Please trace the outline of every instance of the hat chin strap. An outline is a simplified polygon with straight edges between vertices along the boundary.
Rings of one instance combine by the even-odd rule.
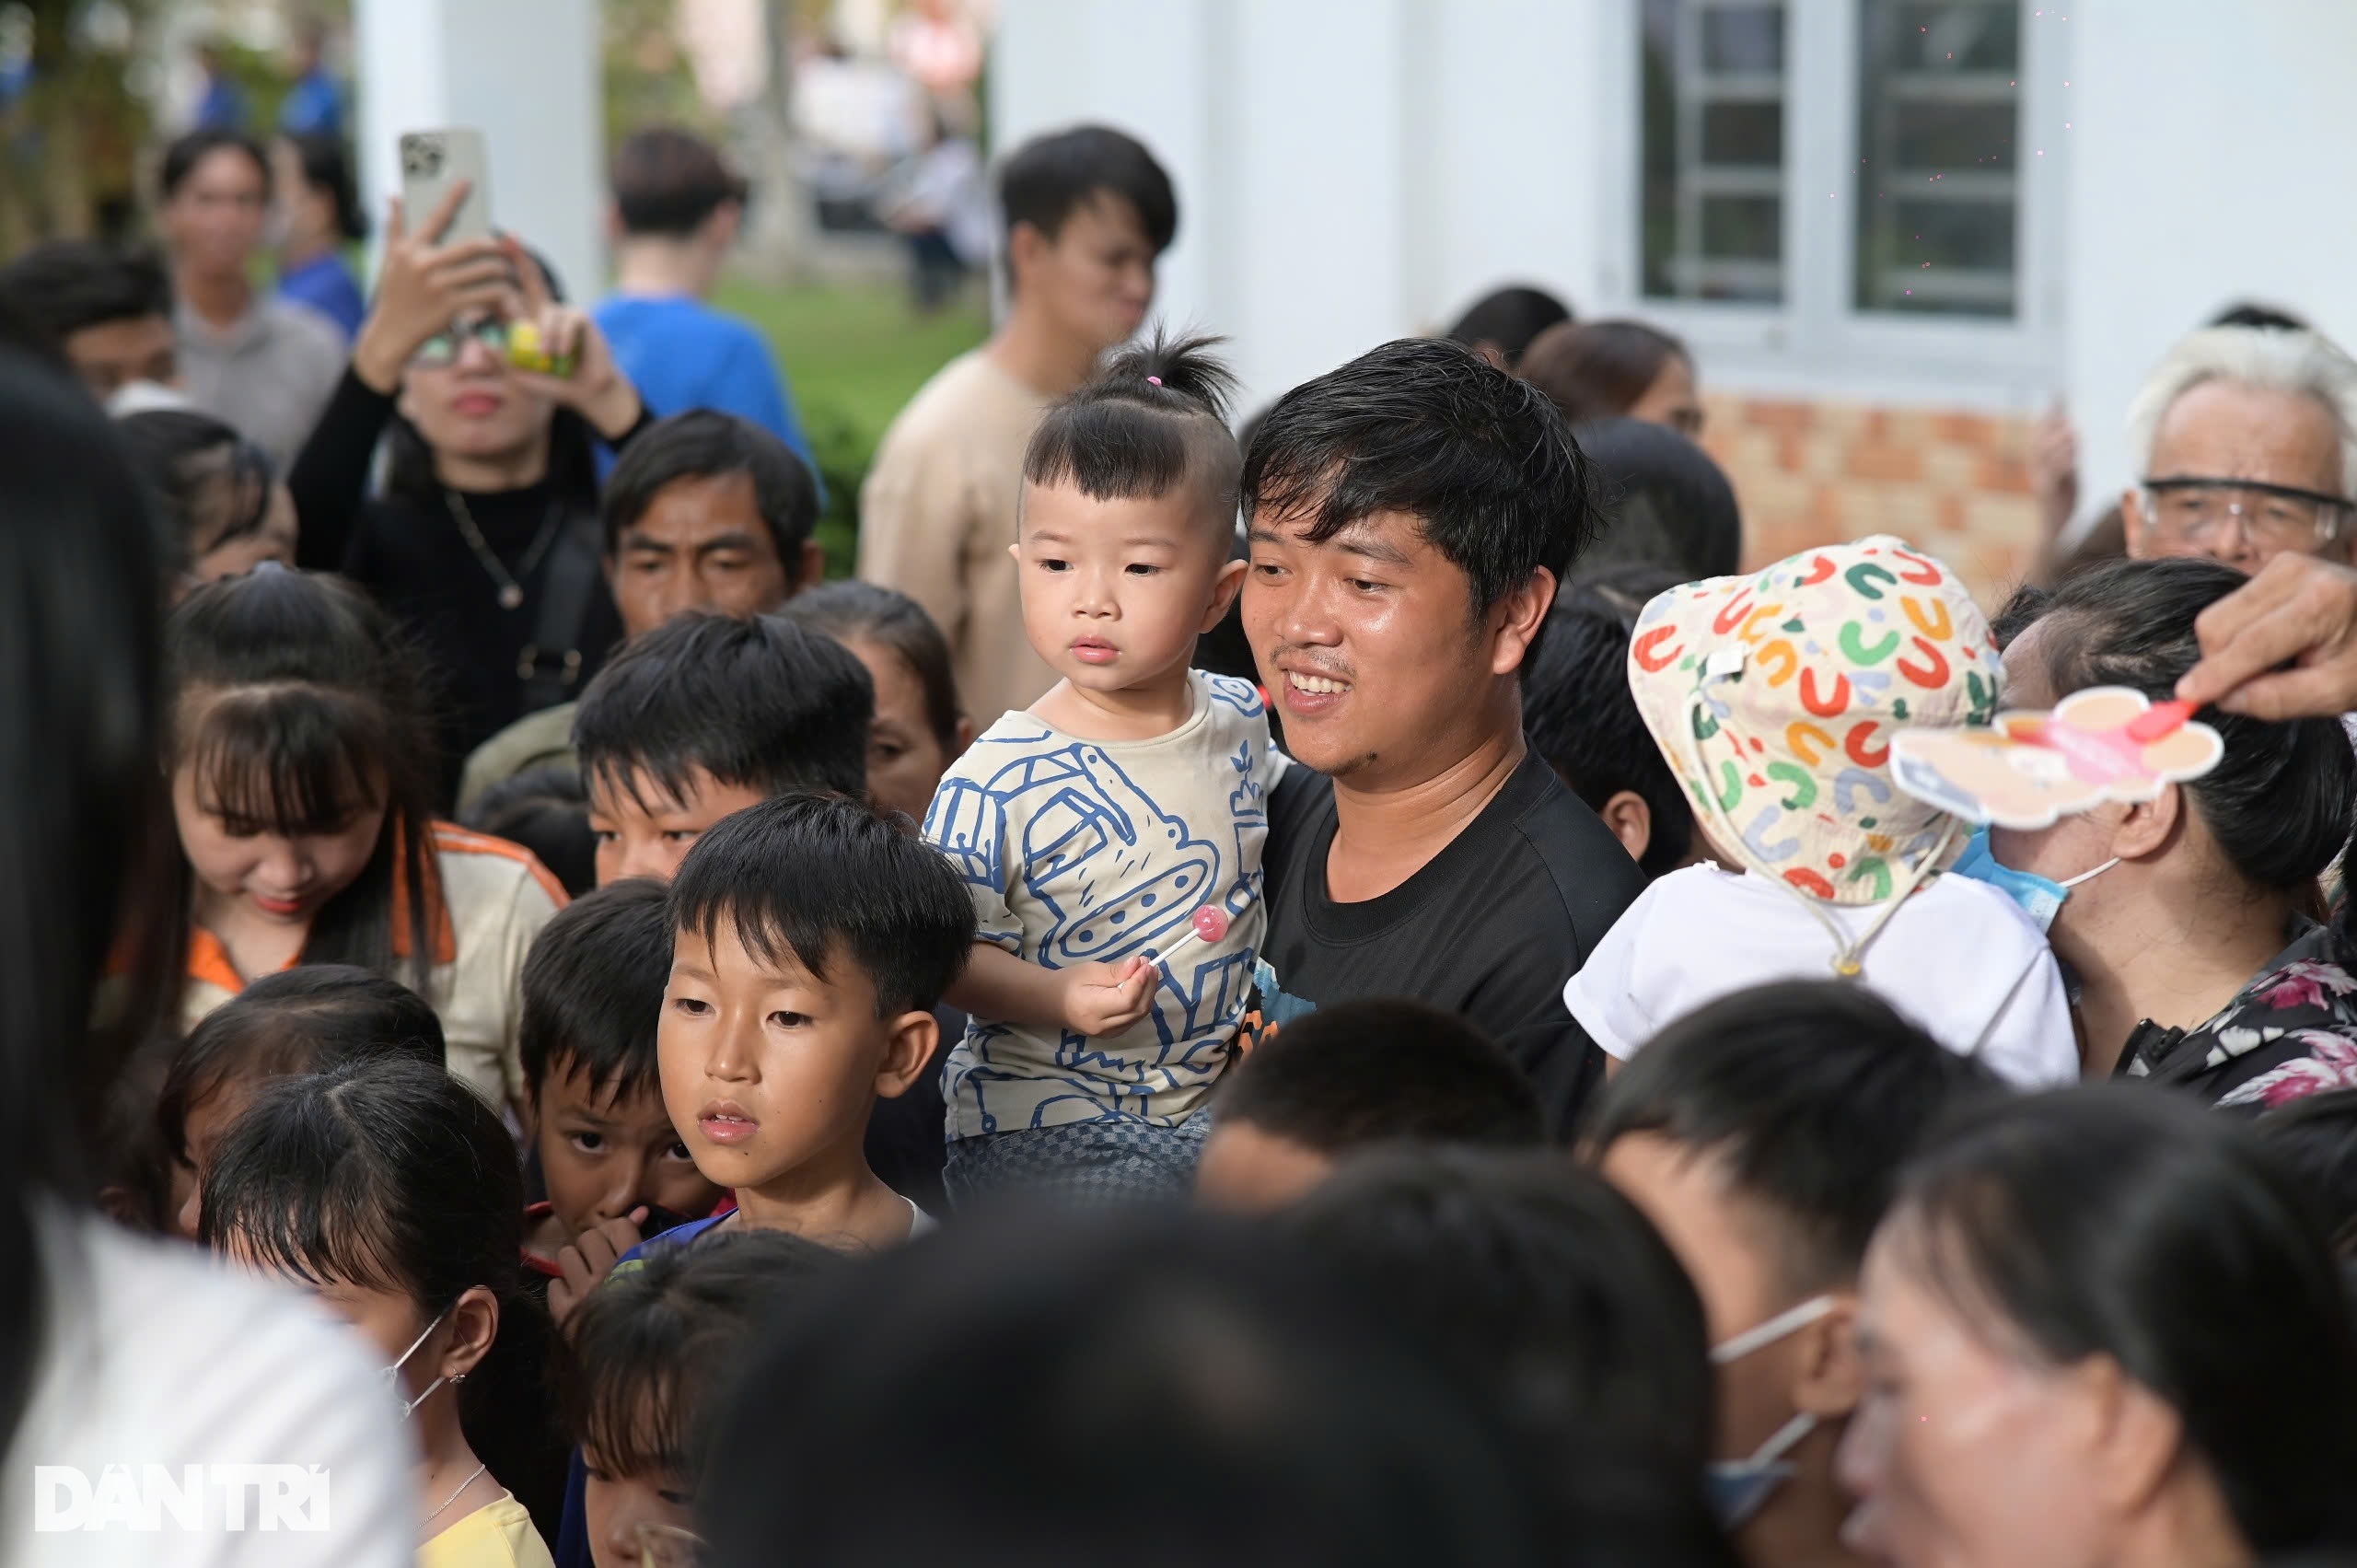
[[[1857,979],[1863,972],[1864,956],[1902,904],[1939,864],[1954,842],[1960,820],[1950,813],[1939,836],[1926,854],[1898,878],[1885,908],[1853,943],[1840,922],[1817,900],[1782,877],[1762,872],[1763,878],[1802,905],[1826,932],[1836,948],[1830,968],[1840,979]],[[1740,671],[1740,650],[1734,650],[1738,656],[1732,666],[1714,654],[1689,697],[1687,711],[1688,735],[1694,736],[1695,755],[1701,772],[1701,793],[1710,819],[1724,830],[1729,843],[1739,845],[1744,842],[1713,784],[1695,722],[1705,707],[1707,684],[1712,678],[1730,678]]]

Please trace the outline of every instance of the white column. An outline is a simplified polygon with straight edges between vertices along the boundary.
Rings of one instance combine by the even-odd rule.
[[[2348,91],[2347,64],[2357,55],[2357,8],[2341,0],[2252,0],[2223,6],[2208,0],[2094,0],[2067,6],[2076,66],[2061,113],[2071,145],[2067,335],[2070,402],[2081,434],[2082,510],[2096,510],[2135,476],[2122,422],[2137,387],[2174,340],[2235,299],[2255,299],[2299,312],[2346,346],[2357,346],[2357,291],[2350,278],[2357,248],[2357,206],[2347,198],[2349,152],[2357,145],[2357,99]]]
[[[1603,158],[1632,155],[1633,127],[1599,133],[1597,81],[1617,64],[1602,54],[1604,0],[1006,0],[993,57],[991,104],[998,152],[1036,133],[1093,119],[1132,130],[1163,160],[1178,190],[1179,235],[1162,264],[1157,312],[1234,336],[1229,353],[1244,381],[1243,412],[1388,338],[1441,327],[1475,296],[1504,282],[1555,287],[1585,312],[1598,296]]]
[[[512,232],[552,262],[573,303],[592,303],[606,287],[599,7],[586,0],[354,0],[354,52],[358,102],[356,160],[375,214],[400,186],[396,139],[405,131],[450,127],[480,129],[487,139],[493,225]]]

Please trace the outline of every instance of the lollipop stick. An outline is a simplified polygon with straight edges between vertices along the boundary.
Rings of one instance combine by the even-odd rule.
[[[1201,940],[1201,933],[1190,927],[1184,935],[1166,947],[1149,949],[1149,955],[1157,961],[1167,962],[1170,955],[1191,942]]]

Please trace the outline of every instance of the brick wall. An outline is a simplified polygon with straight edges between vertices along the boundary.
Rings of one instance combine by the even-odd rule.
[[[1746,537],[1745,569],[1754,569],[1811,546],[1883,532],[1899,535],[1943,560],[1964,578],[1983,607],[1992,609],[2035,565],[2040,527],[2027,468],[2031,422],[2025,418],[1707,394],[1703,445],[1727,472],[1740,502]]]

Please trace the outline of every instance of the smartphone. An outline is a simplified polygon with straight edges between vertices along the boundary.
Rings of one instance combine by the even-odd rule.
[[[465,180],[471,186],[442,238],[443,242],[493,238],[487,151],[482,133],[467,128],[405,132],[399,139],[404,215],[412,228],[423,224],[458,182]]]

